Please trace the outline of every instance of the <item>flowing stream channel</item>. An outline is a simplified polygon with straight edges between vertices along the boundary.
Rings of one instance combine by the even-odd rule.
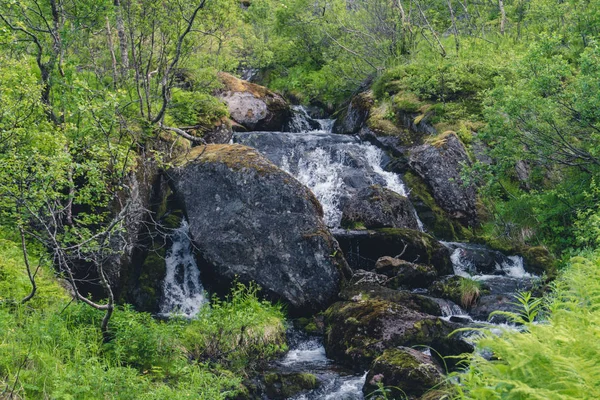
[[[408,195],[405,185],[397,174],[384,170],[390,158],[380,149],[355,137],[331,133],[332,120],[312,120],[303,108],[296,106],[294,117],[287,127],[290,132],[258,132],[236,133],[232,141],[256,148],[275,164],[289,173],[312,190],[323,206],[325,223],[333,230],[339,229],[343,206],[357,191],[374,184],[379,184],[403,196]],[[292,400],[364,400],[362,389],[367,375],[346,370],[327,358],[321,338],[307,335],[291,328],[288,332],[289,351],[284,358],[273,363],[273,367],[282,372],[308,372],[314,374],[320,383],[317,389],[297,395]],[[449,242],[442,242],[450,251],[455,274],[481,281],[491,288],[490,297],[502,295],[531,287],[536,277],[525,272],[522,258],[518,256],[507,256],[479,245]],[[163,286],[163,299],[160,309],[162,316],[177,314],[192,318],[207,303],[188,233],[188,226],[186,220],[171,236],[172,246],[167,253],[166,262],[167,271]],[[438,299],[444,318],[460,318],[473,321],[465,310],[449,300]]]

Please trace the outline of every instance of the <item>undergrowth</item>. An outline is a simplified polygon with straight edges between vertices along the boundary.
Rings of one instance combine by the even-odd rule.
[[[570,266],[554,284],[553,290],[545,306],[548,316],[543,322],[532,322],[540,308],[534,299],[522,297],[518,300],[523,306],[523,312],[514,315],[525,327],[523,332],[508,331],[499,336],[484,331],[478,342],[478,349],[493,352],[493,360],[487,360],[478,352],[471,357],[470,366],[466,372],[454,375],[458,382],[454,387],[456,399],[537,399],[541,400],[596,399],[600,398],[600,305],[600,252],[588,252],[571,259]]]
[[[269,358],[285,349],[283,314],[282,307],[258,300],[256,286],[237,285],[226,300],[216,300],[211,307],[205,307],[199,316],[192,320],[174,319],[167,321],[156,320],[150,314],[137,312],[128,306],[118,307],[111,321],[112,341],[104,344],[98,324],[104,314],[83,304],[70,301],[65,291],[57,284],[48,265],[43,266],[37,276],[38,292],[32,301],[22,306],[18,302],[29,290],[18,242],[4,231],[0,230],[0,371],[0,398],[107,399],[223,399],[233,397],[243,389],[240,383],[251,367],[250,360],[256,357]]]

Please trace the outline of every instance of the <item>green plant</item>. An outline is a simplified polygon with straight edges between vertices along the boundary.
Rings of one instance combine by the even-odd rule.
[[[459,288],[460,296],[460,302],[463,307],[468,309],[475,305],[479,298],[481,294],[481,282],[469,278],[465,278],[460,280]]]

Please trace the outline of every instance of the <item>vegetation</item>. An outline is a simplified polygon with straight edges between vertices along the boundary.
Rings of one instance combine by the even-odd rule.
[[[242,391],[241,381],[256,362],[279,354],[285,349],[282,307],[258,300],[256,286],[237,285],[227,300],[216,300],[195,319],[158,321],[149,314],[136,312],[128,306],[116,307],[111,325],[112,341],[104,344],[100,324],[103,313],[82,303],[72,302],[63,288],[53,279],[48,263],[44,263],[37,276],[38,294],[26,305],[15,304],[11,299],[23,297],[29,290],[29,281],[25,272],[19,241],[4,232],[1,237],[0,282],[2,293],[0,301],[0,391],[6,398],[103,398],[146,399],[183,398],[226,399]]]
[[[600,237],[600,0],[504,0],[485,2],[422,0],[257,0],[249,1],[219,0],[0,0],[0,341],[0,398],[176,398],[183,397],[226,398],[241,390],[240,382],[255,361],[271,358],[285,349],[281,307],[258,300],[257,287],[234,287],[228,300],[217,299],[193,321],[159,321],[117,301],[114,265],[133,246],[132,221],[148,220],[148,211],[133,200],[139,191],[137,173],[172,163],[183,152],[204,143],[205,135],[217,126],[230,127],[228,109],[215,95],[221,87],[219,71],[248,75],[295,101],[316,107],[323,115],[342,110],[357,93],[369,91],[371,114],[367,124],[378,133],[398,137],[403,144],[437,143],[449,132],[455,132],[469,151],[471,165],[463,169],[464,182],[477,184],[481,227],[467,228],[447,216],[413,172],[406,175],[438,238],[479,240],[505,250],[521,250],[551,266],[546,276],[556,275],[552,255],[569,261],[544,308],[545,322],[536,323],[542,302],[525,295],[517,299],[524,313],[511,316],[527,330],[493,339],[485,332],[478,344],[495,352],[495,362],[475,356],[467,372],[459,377],[458,398],[598,398],[597,346],[589,339],[595,337]],[[466,308],[475,302],[481,290],[473,281],[461,280],[452,293]],[[406,121],[432,129],[406,134]]]
[[[597,362],[600,350],[596,342],[589,339],[598,335],[599,303],[600,254],[596,252],[586,252],[571,259],[569,268],[553,285],[553,293],[543,307],[548,317],[541,322],[534,322],[533,317],[539,309],[537,302],[522,297],[523,314],[513,314],[513,318],[524,324],[525,333],[508,331],[499,336],[483,331],[477,346],[492,352],[494,356],[490,362],[477,353],[470,360],[470,366],[465,373],[457,374],[460,384],[455,387],[457,399],[594,399],[600,397],[600,370]]]

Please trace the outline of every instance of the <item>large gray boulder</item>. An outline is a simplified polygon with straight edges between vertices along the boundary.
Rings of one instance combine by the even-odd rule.
[[[476,188],[472,185],[465,186],[461,176],[461,171],[464,165],[470,165],[470,161],[466,151],[460,139],[453,133],[449,133],[434,144],[426,144],[414,147],[410,149],[409,164],[410,168],[418,174],[430,188],[436,203],[452,217],[467,225],[475,225],[478,220],[476,206]]]
[[[342,214],[342,227],[354,228],[359,227],[370,229],[377,228],[403,228],[419,230],[419,225],[415,210],[411,203],[407,198],[379,185],[373,185],[359,191],[356,195],[351,198],[348,203],[344,206]]]
[[[277,93],[273,92],[262,86],[251,83],[237,78],[227,73],[220,73],[219,78],[225,87],[216,95],[227,104],[231,118],[242,127],[250,131],[281,131],[288,121],[291,115],[291,110],[289,105],[285,99]]]
[[[177,161],[177,166],[168,171],[172,188],[188,219],[191,237],[202,260],[203,280],[207,279],[217,285],[225,286],[236,278],[243,282],[255,281],[273,298],[283,300],[290,304],[293,311],[311,312],[324,308],[336,298],[341,280],[348,268],[337,243],[323,223],[321,206],[310,190],[266,159],[254,149],[235,144],[231,145],[211,145],[195,148],[187,155]]]

